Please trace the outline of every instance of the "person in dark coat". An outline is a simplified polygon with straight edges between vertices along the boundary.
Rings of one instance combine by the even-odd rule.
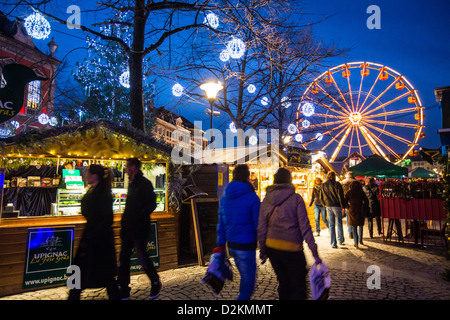
[[[373,237],[373,219],[376,219],[378,235],[382,235],[381,220],[381,207],[379,197],[379,191],[378,187],[375,182],[375,178],[371,177],[366,178],[366,183],[363,188],[366,195],[369,200],[370,213],[368,217],[368,224],[369,234],[372,239]]]
[[[141,169],[141,162],[136,158],[131,158],[127,160],[126,171],[130,179],[128,190],[126,203],[121,223],[121,250],[119,258],[119,274],[118,279],[121,292],[121,298],[126,301],[130,296],[130,259],[134,247],[139,261],[151,282],[151,289],[149,298],[154,299],[158,297],[162,286],[159,277],[151,259],[148,255],[146,248],[151,232],[150,215],[156,208],[156,195],[151,182],[143,176]]]
[[[81,201],[81,213],[86,219],[86,223],[73,264],[80,268],[81,282],[81,289],[70,289],[69,294],[69,300],[79,300],[82,290],[88,288],[93,288],[106,287],[108,295],[110,300],[119,300],[119,295],[118,284],[115,278],[117,275],[117,266],[112,225],[113,221],[113,199],[111,191],[112,177],[112,173],[110,169],[101,166],[92,164],[87,171],[87,181],[91,186]]]
[[[326,216],[326,210],[324,205],[321,199],[320,198],[320,194],[322,186],[322,181],[318,176],[315,180],[314,188],[313,189],[311,199],[309,204],[308,207],[310,207],[314,204],[315,219],[316,233],[317,236],[320,236],[320,217],[322,214],[322,219],[326,226],[328,227],[328,222]]]
[[[364,191],[363,191],[361,183],[359,181],[355,181],[350,184],[350,188],[345,195],[345,198],[349,205],[349,216],[348,223],[352,226],[354,242],[355,247],[358,247],[358,243],[363,244],[362,238],[363,236],[363,227],[365,218],[363,210],[364,206],[368,206],[368,199]]]

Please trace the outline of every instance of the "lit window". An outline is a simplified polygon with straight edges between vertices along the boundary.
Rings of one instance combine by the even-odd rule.
[[[39,105],[41,98],[40,93],[41,95],[41,82],[38,80],[29,83],[28,88],[28,90],[27,109],[32,109],[33,111],[37,109]]]

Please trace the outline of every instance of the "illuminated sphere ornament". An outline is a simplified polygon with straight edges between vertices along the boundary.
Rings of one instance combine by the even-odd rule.
[[[286,96],[282,98],[281,101],[282,106],[287,109],[288,108],[293,104],[290,102],[290,98]]]
[[[235,122],[232,122],[229,124],[229,128],[232,133],[236,133],[237,131],[236,127],[234,123]]]
[[[227,46],[227,50],[229,53],[230,57],[234,59],[238,59],[242,57],[244,55],[246,48],[245,44],[241,39],[237,38],[234,38],[228,42]]]
[[[219,55],[221,61],[225,62],[229,60],[230,59],[230,55],[228,51],[226,49],[224,50],[220,53],[220,57]]]
[[[293,134],[297,133],[297,129],[296,125],[291,123],[292,124],[289,124],[287,129],[290,134]]]
[[[42,113],[42,114],[39,115],[38,119],[39,123],[44,125],[48,123],[49,122],[49,118],[47,114]]]
[[[183,92],[184,88],[178,83],[176,83],[172,88],[172,94],[177,97],[181,96]]]
[[[303,120],[302,123],[303,128],[305,128],[305,129],[309,127],[310,125],[310,121],[308,120]]]
[[[130,76],[129,71],[124,71],[119,77],[119,82],[122,86],[126,88],[130,88],[129,78]]]
[[[53,116],[49,119],[49,124],[52,126],[56,126],[58,123],[57,118]]]
[[[250,93],[254,93],[256,90],[256,89],[255,85],[251,84],[247,87],[248,92]]]
[[[216,29],[219,25],[219,20],[218,16],[214,13],[209,11],[204,19],[203,24],[204,24],[214,29]]]
[[[14,120],[12,122],[11,120],[11,125],[16,129],[18,129],[20,125],[18,121]]]
[[[267,97],[263,97],[261,100],[261,104],[265,106],[267,106],[269,103],[269,99]]]
[[[50,35],[51,29],[50,23],[46,20],[44,16],[37,12],[36,12],[25,18],[24,25],[24,26],[29,36],[36,39],[40,40],[45,39]]]
[[[303,140],[303,135],[299,133],[294,136],[294,137],[297,142],[302,142]]]
[[[315,137],[318,141],[321,141],[323,139],[323,135],[321,133],[317,133]]]
[[[302,105],[302,111],[303,115],[309,117],[313,115],[315,111],[314,105],[310,102],[307,102]]]
[[[249,144],[252,145],[256,145],[258,140],[259,139],[255,136],[257,135],[252,135],[249,139]]]

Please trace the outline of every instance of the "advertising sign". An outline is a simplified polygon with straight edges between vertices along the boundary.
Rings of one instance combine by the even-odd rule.
[[[158,240],[157,227],[157,221],[151,221],[151,231],[149,239],[147,243],[147,253],[153,262],[154,267],[157,269],[160,267],[159,252]],[[139,262],[134,248],[131,258],[130,267],[130,272],[138,272],[143,270],[143,269]]]
[[[312,168],[312,153],[311,151],[296,147],[288,146],[288,166],[295,167],[305,168],[310,169]]]
[[[65,283],[67,279],[66,271],[71,264],[73,255],[74,239],[74,227],[59,227],[57,228],[44,228],[28,229],[27,245],[23,285],[24,289],[40,287],[57,284]]]

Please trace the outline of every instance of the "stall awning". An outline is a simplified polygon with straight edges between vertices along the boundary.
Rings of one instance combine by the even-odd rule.
[[[165,160],[169,159],[171,151],[171,147],[160,143],[151,137],[144,134],[140,131],[122,127],[105,120],[93,120],[87,122],[75,125],[70,125],[49,129],[43,129],[30,131],[5,139],[0,139],[0,151],[3,156],[7,156],[16,157],[21,156],[75,158],[113,159],[118,160],[132,157],[136,157],[142,160]]]
[[[367,159],[355,166],[349,167],[348,171],[353,173],[356,176],[361,176],[384,177],[400,177],[408,175],[408,169],[405,167],[401,167],[394,164],[375,154],[373,157]]]
[[[434,172],[427,170],[421,167],[419,167],[409,172],[409,177],[414,178],[438,178],[438,174]]]

